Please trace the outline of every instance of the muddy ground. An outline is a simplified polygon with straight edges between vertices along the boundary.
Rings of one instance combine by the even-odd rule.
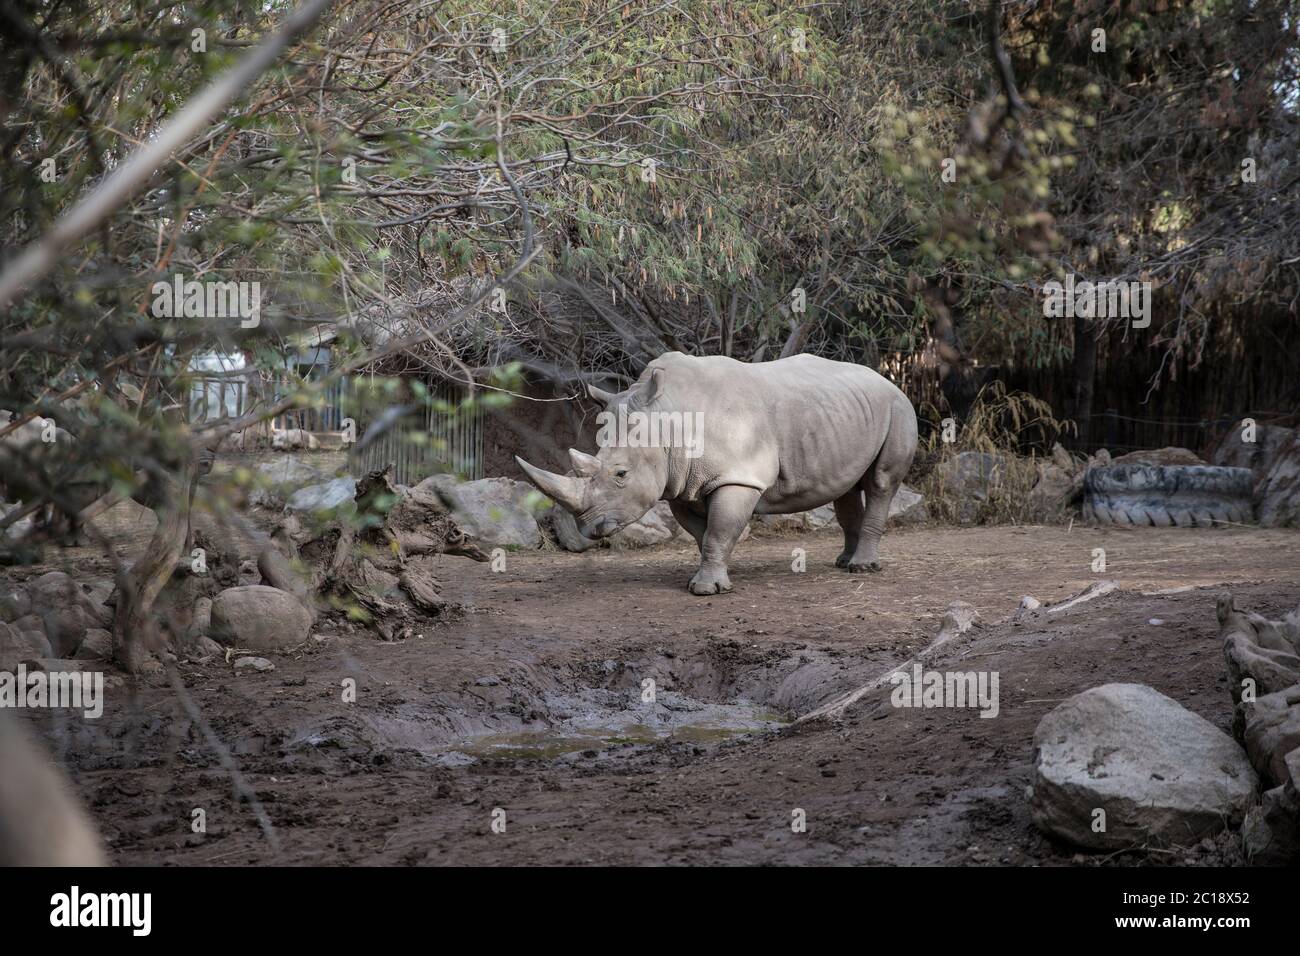
[[[399,644],[322,626],[311,641],[268,673],[236,672],[226,663],[182,664],[179,671],[201,716],[243,776],[242,796],[209,739],[166,686],[112,690],[103,719],[31,716],[58,749],[120,864],[975,864],[1224,863],[1239,859],[1230,837],[1186,850],[1086,856],[1048,841],[1030,823],[1024,791],[1031,778],[1031,739],[1037,721],[1062,698],[1110,680],[1149,683],[1227,731],[1232,713],[1214,614],[1215,594],[1231,589],[1241,606],[1273,616],[1300,604],[1300,532],[1245,529],[1100,530],[1077,527],[902,528],[886,534],[883,573],[855,577],[831,568],[840,540],[833,532],[749,540],[737,548],[731,594],[700,599],[685,593],[695,549],[678,543],[640,552],[510,553],[505,571],[444,556],[446,590],[473,608],[458,621]],[[958,599],[974,605],[983,622],[927,666],[937,669],[997,671],[1001,712],[986,720],[974,709],[907,710],[889,705],[889,687],[870,693],[839,722],[788,726],[794,718],[904,662],[933,639],[947,605]],[[1047,621],[1010,621],[1021,595],[1058,601],[1103,578],[1116,579],[1123,589]],[[807,549],[807,573],[791,572],[792,548]],[[207,833],[190,832],[194,809],[205,810]],[[792,812],[806,812],[806,833],[791,832]],[[1091,570],[1098,547],[1106,550],[1106,572]],[[356,702],[343,701],[347,678],[356,680]],[[260,808],[274,832],[268,840],[255,817]],[[495,810],[504,810],[505,833],[492,829]],[[655,701],[642,700],[646,679],[654,680]]]

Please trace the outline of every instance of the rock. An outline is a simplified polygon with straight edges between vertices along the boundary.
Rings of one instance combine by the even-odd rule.
[[[257,487],[249,494],[249,504],[276,509],[282,508],[286,499],[296,490],[311,485],[320,483],[325,477],[318,469],[293,456],[287,456],[259,464],[254,473]]]
[[[88,607],[92,609],[91,613],[101,628],[112,629],[115,613],[115,605],[108,603],[113,600],[114,584],[110,581],[91,581],[83,584],[83,591]]]
[[[31,614],[12,622],[12,626],[17,630],[24,633],[29,632],[34,634],[47,643],[48,639],[46,635],[42,618],[34,614]]]
[[[111,632],[101,628],[92,628],[87,630],[75,654],[75,658],[81,660],[96,660],[107,661],[113,659],[113,641]]]
[[[1294,434],[1292,429],[1267,425],[1255,425],[1253,432],[1254,441],[1248,442],[1243,440],[1249,432],[1240,421],[1230,428],[1212,454],[1212,462],[1217,465],[1248,468],[1254,473],[1258,481],[1262,481],[1271,470],[1280,454],[1293,442]]]
[[[261,672],[268,672],[275,669],[275,665],[270,661],[263,657],[244,656],[236,659],[233,665],[236,670],[240,670],[249,669]]]
[[[453,518],[466,532],[488,546],[538,548],[544,541],[536,516],[536,509],[547,500],[529,484],[507,478],[491,478],[459,483],[450,475],[435,475],[416,485],[416,492],[432,488],[453,506]]]
[[[310,611],[288,592],[264,585],[232,587],[222,592],[212,601],[209,636],[222,643],[257,651],[278,651],[298,645],[308,638],[313,620]]]
[[[1259,804],[1248,812],[1242,827],[1242,848],[1248,861],[1257,865],[1281,866],[1300,864],[1300,749],[1291,751],[1285,762],[1284,783],[1265,792]]]
[[[291,494],[285,505],[286,512],[322,516],[344,514],[355,510],[356,480],[349,476],[301,488]]]
[[[1256,501],[1256,514],[1259,525],[1270,527],[1300,527],[1300,430],[1292,431],[1292,440],[1279,449],[1275,459],[1257,490]]]
[[[918,523],[928,520],[928,510],[923,501],[923,496],[905,484],[900,484],[890,505],[888,520],[900,524],[911,524]]]
[[[797,533],[820,530],[836,522],[833,505],[824,505],[810,511],[786,514],[757,515],[753,520],[753,524],[760,530],[779,533]]]
[[[956,502],[956,519],[961,523],[972,523],[978,516],[982,503],[988,500],[991,491],[1002,483],[1007,461],[1003,455],[983,452],[964,451],[943,460],[936,470],[946,494],[951,495]]]
[[[1030,503],[1035,515],[1046,517],[1060,514],[1069,509],[1074,498],[1082,489],[1082,477],[1063,469],[1055,461],[1037,464],[1038,474],[1035,484],[1030,492]]]
[[[1042,829],[1079,846],[1101,849],[1119,849],[1143,845],[1188,845],[1241,821],[1254,801],[1259,779],[1242,749],[1217,727],[1148,686],[1132,684],[1106,684],[1071,697],[1041,719],[1034,736],[1035,770],[1030,805],[1032,819]],[[1105,810],[1105,830],[1094,832],[1094,810]]]
[[[0,589],[0,621],[7,622],[12,622],[26,616],[31,613],[32,607],[31,598],[25,589],[20,586],[12,584],[4,584]]]
[[[1300,430],[1266,425],[1254,425],[1253,430],[1254,442],[1242,440],[1252,432],[1239,422],[1230,429],[1214,452],[1214,462],[1219,465],[1248,468],[1254,476],[1254,509],[1257,522],[1264,526],[1300,526]]]
[[[217,642],[206,636],[200,636],[188,646],[185,652],[188,659],[193,660],[206,660],[216,657],[224,657],[225,649]]]
[[[671,540],[674,536],[676,525],[675,520],[671,526],[665,522],[657,507],[651,509],[639,519],[609,538],[610,547],[625,549],[648,547]]]
[[[14,671],[20,663],[30,660],[51,657],[52,653],[49,643],[39,631],[21,631],[12,624],[0,622],[0,671]]]
[[[97,614],[99,609],[89,596],[66,573],[59,571],[51,571],[26,583],[26,588],[31,599],[33,613],[42,614],[49,610],[72,604],[78,605],[92,615]]]
[[[44,631],[55,654],[60,657],[71,657],[80,645],[87,631],[91,628],[98,627],[100,623],[98,616],[92,615],[83,607],[76,603],[47,610],[42,616]]]

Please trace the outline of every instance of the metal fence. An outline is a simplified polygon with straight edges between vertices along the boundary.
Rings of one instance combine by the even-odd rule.
[[[388,426],[382,434],[367,442],[365,429],[359,430],[359,443],[366,446],[359,452],[349,452],[349,471],[358,476],[393,465],[393,480],[399,484],[413,485],[434,474],[450,472],[468,480],[483,478],[483,448],[485,413],[482,405],[477,403],[471,408],[458,407],[453,415],[427,407]],[[459,406],[461,395],[450,387],[432,388],[436,396],[452,406]]]

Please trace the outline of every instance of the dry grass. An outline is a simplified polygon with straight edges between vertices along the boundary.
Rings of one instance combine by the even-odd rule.
[[[1044,462],[1039,449],[1050,448],[1056,437],[1074,430],[1074,423],[1055,417],[1049,404],[1024,392],[1008,392],[1003,382],[995,381],[981,389],[966,423],[954,422],[954,428],[934,430],[921,444],[910,483],[924,495],[931,519],[944,523],[967,524],[1021,524],[1060,520],[1062,509],[1034,499],[1031,492],[1039,476],[1039,465]],[[984,455],[989,477],[982,498],[958,487],[956,461],[964,451]]]

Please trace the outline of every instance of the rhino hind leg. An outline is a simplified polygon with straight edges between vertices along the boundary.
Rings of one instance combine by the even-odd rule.
[[[866,497],[855,550],[844,567],[851,573],[874,572],[882,569],[877,549],[888,518],[890,506],[898,487],[910,466],[915,444],[909,447],[905,441],[894,442],[892,434],[877,458],[860,483]]]
[[[844,534],[844,549],[835,561],[835,567],[847,568],[857,550],[865,511],[862,490],[856,486],[850,491],[833,502],[835,514]]]
[[[708,515],[701,545],[701,566],[689,583],[689,589],[692,594],[704,596],[732,591],[727,564],[735,545],[746,527],[761,494],[760,490],[738,485],[726,485],[715,490],[708,498]]]

